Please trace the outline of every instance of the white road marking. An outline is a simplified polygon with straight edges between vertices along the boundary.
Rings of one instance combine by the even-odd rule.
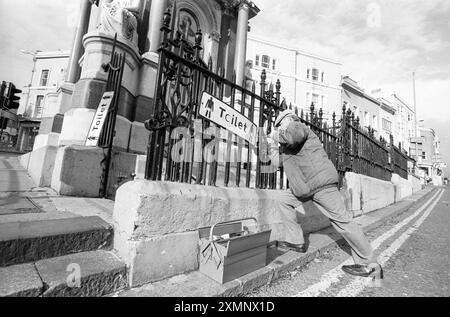
[[[382,266],[386,264],[389,260],[399,249],[408,239],[423,223],[427,219],[442,197],[445,192],[441,192],[440,196],[438,198],[424,213],[414,225],[405,232],[396,240],[383,252],[380,254],[379,261]],[[367,287],[371,286],[371,279],[363,278],[358,278],[351,283],[347,285],[344,289],[340,291],[337,297],[355,297]]]
[[[340,282],[340,277],[346,274],[342,271],[341,267],[345,265],[349,265],[353,264],[353,260],[354,259],[350,258],[338,266],[332,269],[323,275],[318,283],[312,285],[303,291],[292,297],[317,297],[322,293],[326,291],[334,284]],[[374,241],[372,245],[375,250],[379,248],[381,244],[391,237],[408,224],[427,208],[438,195],[439,195],[440,191],[439,191],[428,200],[423,206],[412,215],[401,222],[385,233]]]

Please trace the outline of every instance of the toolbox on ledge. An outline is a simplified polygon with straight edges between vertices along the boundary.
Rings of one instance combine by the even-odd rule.
[[[199,229],[200,243],[200,272],[218,282],[223,284],[231,281],[262,268],[266,266],[267,256],[267,249],[271,234],[271,230],[259,232],[250,232],[249,228],[244,226],[244,222],[252,220],[256,223],[255,229],[257,226],[257,220],[253,217],[240,220],[227,222],[217,224],[212,227]]]

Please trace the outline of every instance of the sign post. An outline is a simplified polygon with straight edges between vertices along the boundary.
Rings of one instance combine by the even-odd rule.
[[[209,94],[204,92],[202,96],[201,104],[199,114],[206,119],[211,121],[247,141],[251,144],[256,146],[258,138],[258,126],[252,122],[239,112],[222,101]]]
[[[99,138],[102,130],[114,96],[114,92],[105,92],[102,98],[99,106],[93,119],[86,141],[85,145],[91,147],[96,147],[98,144]]]

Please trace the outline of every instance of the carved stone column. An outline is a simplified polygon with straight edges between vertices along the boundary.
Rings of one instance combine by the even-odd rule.
[[[168,0],[152,0],[150,12],[150,18],[148,38],[150,43],[149,52],[157,52],[160,45],[161,33],[160,29],[162,25],[163,16],[166,9],[168,5]]]
[[[70,83],[76,83],[79,77],[80,71],[80,67],[78,63],[82,56],[83,52],[83,36],[88,32],[92,4],[90,0],[82,0],[80,15],[76,31],[71,54],[67,76],[66,80]]]
[[[239,4],[238,15],[237,33],[236,42],[235,59],[235,63],[236,83],[242,86],[245,78],[245,66],[246,60],[247,40],[248,29],[249,15],[249,10],[250,10],[248,2],[244,0]]]

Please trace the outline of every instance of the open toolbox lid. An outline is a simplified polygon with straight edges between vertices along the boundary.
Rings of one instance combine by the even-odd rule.
[[[220,223],[213,226],[199,229],[199,235],[202,248],[201,252],[208,248],[213,244],[218,250],[221,255],[229,257],[250,250],[259,248],[268,245],[270,238],[271,230],[263,231],[258,231],[258,223],[256,218],[246,218],[239,220]],[[245,221],[253,221],[256,225],[253,227],[244,226]]]

